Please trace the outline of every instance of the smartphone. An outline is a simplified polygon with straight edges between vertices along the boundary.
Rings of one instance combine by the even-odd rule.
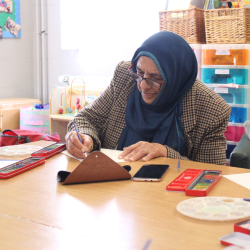
[[[139,170],[133,177],[133,180],[136,181],[161,181],[164,176],[166,172],[169,167],[169,165],[168,165],[151,164],[147,165],[143,165]]]

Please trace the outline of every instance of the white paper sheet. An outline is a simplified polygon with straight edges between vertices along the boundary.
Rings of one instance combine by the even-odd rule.
[[[13,163],[17,162],[17,160],[0,160],[0,168],[2,168],[6,166],[11,165]]]
[[[101,150],[100,151],[109,157],[116,162],[126,162],[122,159],[118,159],[119,154],[123,153],[121,152],[123,151],[119,150],[105,149],[101,148]],[[66,155],[71,157],[80,161],[84,160],[73,156],[69,153],[68,152],[67,150],[61,152]]]
[[[224,175],[222,176],[244,187],[248,189],[250,189],[250,173],[244,173],[240,174],[226,175]]]

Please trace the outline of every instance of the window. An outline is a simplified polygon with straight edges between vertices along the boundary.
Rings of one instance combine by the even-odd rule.
[[[90,75],[101,70],[100,74],[106,74],[107,70],[111,75],[114,69],[114,67],[120,60],[131,60],[136,49],[141,45],[143,41],[151,35],[159,31],[159,11],[165,10],[166,0],[156,0],[152,1],[138,0],[128,0],[124,1],[110,0],[97,0],[93,1],[89,0],[61,0],[61,43],[62,49],[79,49],[80,62],[86,70],[91,64],[92,70],[88,71]],[[93,68],[94,63],[96,68]],[[110,69],[108,68],[110,64]]]

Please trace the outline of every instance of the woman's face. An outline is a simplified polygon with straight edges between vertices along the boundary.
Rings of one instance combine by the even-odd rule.
[[[155,64],[152,59],[146,56],[140,56],[137,62],[137,67],[136,65],[137,73],[138,74],[144,78],[147,78],[153,81],[161,83],[163,80]],[[137,84],[138,88],[141,93],[143,100],[148,104],[152,104],[158,95],[161,89],[157,90],[148,85],[146,81],[144,79],[142,82],[138,82]]]

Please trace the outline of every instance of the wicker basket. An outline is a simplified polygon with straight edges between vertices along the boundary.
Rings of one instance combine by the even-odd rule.
[[[205,11],[205,17],[206,37],[207,43],[228,44],[243,44],[250,43],[250,8],[230,8],[226,9],[214,9]]]
[[[191,9],[171,11],[161,11],[159,12],[160,24],[160,31],[169,31],[177,34],[184,38],[188,43],[206,43],[205,32],[204,14],[204,10],[197,8],[193,8]]]

